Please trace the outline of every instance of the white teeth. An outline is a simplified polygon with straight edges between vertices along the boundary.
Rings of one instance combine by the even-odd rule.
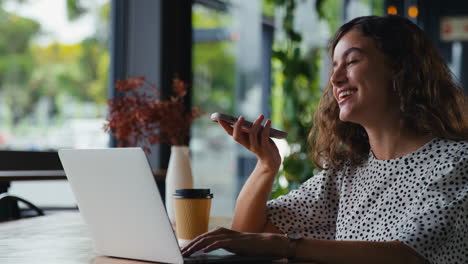
[[[341,92],[339,95],[339,99],[340,101],[346,97],[355,93],[357,91],[353,90],[348,90]]]

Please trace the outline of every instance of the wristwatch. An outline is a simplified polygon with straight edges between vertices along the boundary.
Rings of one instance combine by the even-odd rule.
[[[286,236],[288,239],[289,240],[288,243],[287,255],[286,256],[288,260],[293,260],[296,258],[297,244],[303,239],[303,235],[302,234],[294,233],[290,233],[286,234]]]

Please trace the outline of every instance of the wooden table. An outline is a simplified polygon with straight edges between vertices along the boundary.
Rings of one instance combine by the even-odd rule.
[[[70,213],[61,213],[7,222],[0,223],[0,264],[150,264],[155,262],[139,261],[97,256],[93,249],[93,244],[88,230],[79,213],[75,212]],[[226,227],[230,227],[230,219],[225,217],[211,217],[209,228],[212,229],[218,226]],[[283,260],[274,263],[285,263]],[[295,263],[298,264],[314,264],[312,263]]]
[[[0,223],[0,263],[3,264],[101,264],[147,264],[150,262],[135,261],[97,256],[94,252],[92,243],[89,232],[82,219],[79,213],[61,213],[50,215]],[[210,221],[210,228],[217,226],[229,227],[230,223],[226,218],[212,218]]]
[[[55,263],[76,264],[92,263],[94,256],[92,242],[87,229],[78,213],[64,213],[54,215],[31,218],[2,223],[0,223],[0,263],[5,264],[47,263],[51,264]]]

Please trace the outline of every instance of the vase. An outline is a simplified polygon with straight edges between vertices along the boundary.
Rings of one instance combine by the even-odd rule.
[[[193,189],[193,179],[191,167],[190,165],[189,148],[188,146],[171,146],[171,153],[168,166],[166,175],[165,190],[165,200],[166,210],[168,214],[170,220],[173,225],[175,224],[174,205],[174,200],[173,195],[176,189]]]

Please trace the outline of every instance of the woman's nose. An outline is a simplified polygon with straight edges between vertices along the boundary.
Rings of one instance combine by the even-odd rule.
[[[347,80],[347,77],[345,68],[341,66],[339,66],[334,69],[332,74],[330,78],[331,84],[336,87],[342,86]]]

